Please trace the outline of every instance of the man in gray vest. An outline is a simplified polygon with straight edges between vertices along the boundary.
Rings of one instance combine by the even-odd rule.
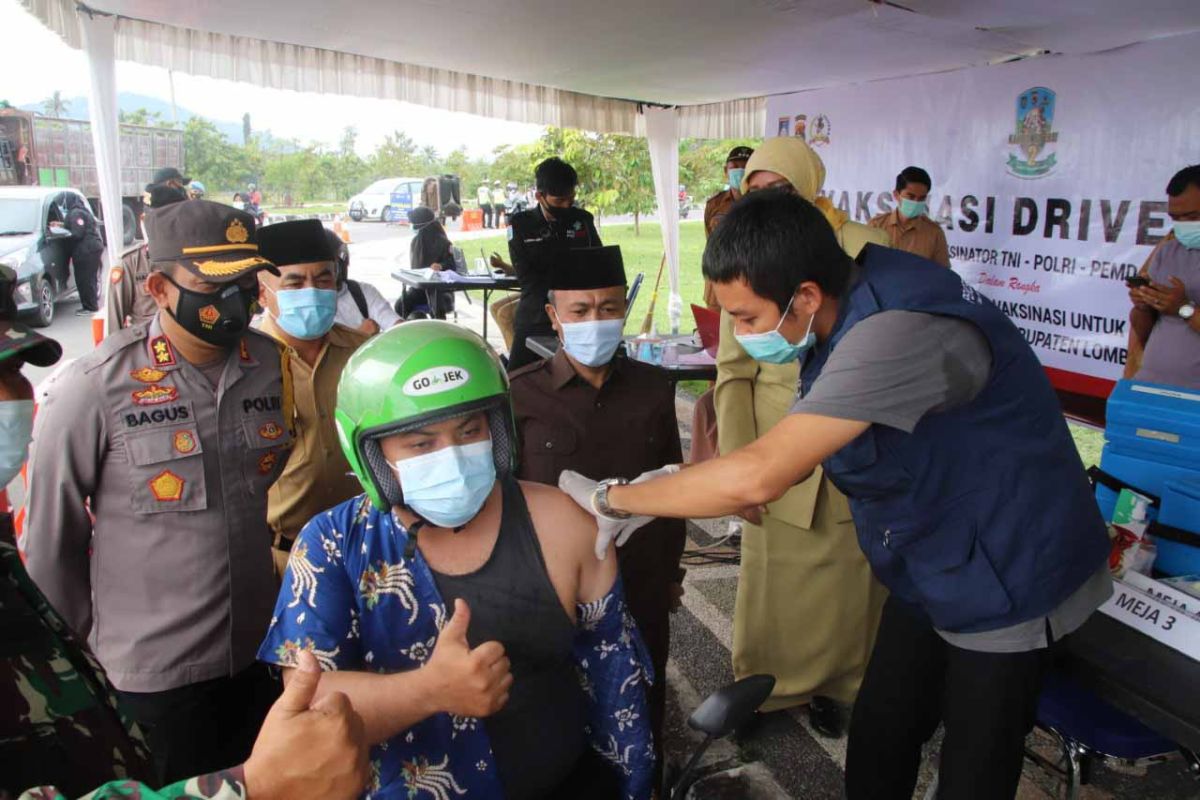
[[[292,440],[290,379],[278,343],[248,327],[258,289],[257,272],[276,268],[258,254],[253,217],[231,207],[202,200],[168,205],[147,214],[152,271],[145,284],[159,311],[151,321],[112,334],[50,385],[38,414],[29,461],[28,529],[22,541],[29,573],[70,626],[87,640],[117,689],[124,708],[146,731],[159,784],[243,762],[278,687],[254,655],[269,623],[275,591],[266,514],[268,489],[286,463]]]

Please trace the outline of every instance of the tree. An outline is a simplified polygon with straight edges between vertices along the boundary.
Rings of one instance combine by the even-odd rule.
[[[242,119],[243,135],[243,146],[249,146],[251,143],[252,135],[251,118],[249,112],[245,112]]]
[[[419,171],[419,163],[416,153],[416,146],[408,135],[399,130],[387,135],[370,158],[370,171],[376,178],[391,177],[412,176]]]
[[[119,111],[119,123],[144,126],[163,127],[169,128],[173,126],[168,122],[164,121],[160,112],[151,112],[143,107],[130,112]]]
[[[339,151],[342,156],[354,154],[358,136],[358,132],[356,126],[346,126],[343,130],[342,136],[339,145]]]
[[[61,90],[55,90],[50,97],[46,98],[42,103],[42,108],[45,115],[52,117],[65,117],[69,112],[70,103],[62,98]]]

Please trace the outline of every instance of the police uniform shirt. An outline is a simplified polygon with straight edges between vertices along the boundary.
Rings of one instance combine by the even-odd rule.
[[[594,224],[593,216],[587,211],[573,207],[562,211],[561,219],[547,220],[540,206],[510,216],[508,235],[510,259],[520,283],[520,297],[514,320],[515,329],[522,335],[550,330],[550,323],[545,311],[548,291],[551,285],[550,272],[555,266],[556,256],[565,248],[597,247],[603,244]]]
[[[28,523],[22,542],[30,575],[75,631],[86,638],[117,689],[133,692],[158,692],[235,673],[251,665],[269,622],[276,592],[266,518],[268,490],[283,469],[291,443],[290,382],[279,346],[265,335],[250,330],[230,352],[216,386],[201,371],[178,356],[155,317],[151,323],[116,332],[51,383],[37,416],[29,461]]]
[[[157,306],[145,287],[145,280],[151,271],[151,265],[146,244],[140,244],[134,248],[124,251],[121,264],[110,268],[104,291],[105,295],[104,310],[106,321],[106,331],[111,333],[123,328],[149,322],[157,312]]]

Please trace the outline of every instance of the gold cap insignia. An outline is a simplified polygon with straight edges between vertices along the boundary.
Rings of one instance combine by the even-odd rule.
[[[247,242],[249,238],[249,233],[245,226],[240,219],[235,218],[229,224],[225,232],[226,238],[229,243],[240,244]]]

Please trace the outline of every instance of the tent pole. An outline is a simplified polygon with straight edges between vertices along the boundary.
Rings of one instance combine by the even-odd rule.
[[[682,312],[682,300],[679,293],[679,217],[678,194],[679,185],[678,132],[679,127],[677,110],[673,108],[647,107],[642,108],[650,155],[664,249],[667,261],[670,292],[668,310],[671,332],[676,335],[679,331]]]
[[[102,287],[107,284],[109,270],[119,264],[123,245],[122,202],[118,137],[118,114],[115,75],[115,16],[92,14],[80,8],[78,20],[85,52],[88,58],[90,77],[90,102],[91,130],[95,155],[100,199],[106,236],[107,269],[102,269],[98,282]]]

